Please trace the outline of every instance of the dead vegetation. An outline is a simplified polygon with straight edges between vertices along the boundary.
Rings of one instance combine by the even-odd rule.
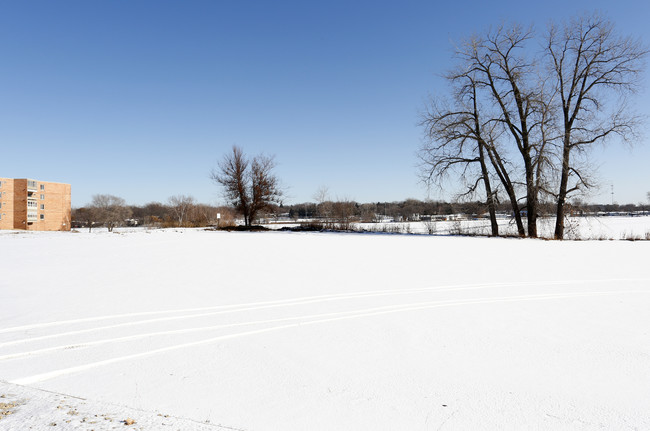
[[[19,401],[9,401],[7,402],[0,402],[0,421],[7,416],[11,415],[16,411],[14,410],[23,403]],[[0,395],[0,399],[4,400],[7,399],[6,395]]]

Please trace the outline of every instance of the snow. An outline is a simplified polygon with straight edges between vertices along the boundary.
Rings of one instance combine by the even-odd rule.
[[[0,430],[23,430],[78,429],[289,430],[586,429],[650,429],[650,314],[649,241],[553,241],[447,236],[269,232],[261,233],[216,232],[190,229],[149,230],[133,229],[119,232],[0,232],[0,391],[13,413],[0,419]],[[625,229],[643,235],[648,226],[612,225],[606,227],[618,238]]]
[[[609,217],[568,217],[565,227],[565,238],[575,240],[591,240],[650,239],[650,216],[627,217],[623,216],[613,216]],[[488,236],[491,232],[490,220],[485,219],[467,220],[424,222],[366,223],[355,224],[357,228],[371,231],[422,234],[428,234],[443,235],[455,234]],[[540,217],[538,221],[538,236],[545,238],[554,238],[555,217]],[[517,229],[512,218],[502,218],[497,220],[499,225],[500,235],[517,236]]]
[[[5,419],[0,419],[0,429],[8,431],[41,430],[125,430],[129,431],[142,430],[188,430],[203,431],[228,430],[230,429],[207,423],[203,423],[186,418],[180,418],[161,413],[154,413],[123,406],[96,402],[82,398],[53,392],[15,385],[0,381],[0,390],[5,398],[0,398],[0,407],[3,403],[12,405],[11,412]],[[129,418],[136,422],[129,426]]]

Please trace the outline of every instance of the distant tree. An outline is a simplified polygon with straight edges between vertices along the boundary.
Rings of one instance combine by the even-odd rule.
[[[225,155],[223,159],[211,173],[212,180],[223,187],[224,194],[226,198],[244,218],[245,225],[250,226],[259,212],[273,203],[278,202],[282,194],[278,177],[272,172],[275,165],[273,157],[262,155],[256,156],[252,159],[247,158],[240,147],[233,146],[232,152]]]
[[[219,221],[217,214],[221,214],[221,219],[225,219],[225,214],[223,210],[206,204],[194,204],[190,209],[187,215],[185,224],[190,226],[197,227],[207,226],[218,223]]]
[[[142,224],[151,224],[156,221],[160,221],[170,217],[172,212],[168,206],[158,202],[151,202],[141,206],[130,206],[132,213],[132,217],[137,219]]]
[[[126,203],[124,199],[111,195],[98,194],[93,196],[90,207],[95,214],[96,219],[107,227],[108,231],[112,232],[114,228],[121,225],[131,216],[132,212],[130,208],[126,206]]]
[[[336,229],[349,230],[352,228],[352,224],[355,220],[357,203],[349,199],[346,198],[342,199],[338,199],[332,203],[332,216]]]
[[[372,203],[359,204],[359,211],[360,221],[365,223],[374,222],[379,220],[377,213],[377,208],[376,204]]]
[[[314,194],[313,199],[318,203],[316,204],[321,204],[327,201],[329,196],[329,190],[327,186],[321,185]]]
[[[321,185],[314,194],[313,197],[317,204],[318,215],[321,217],[330,217],[332,210],[332,203],[329,199],[329,190],[327,186]]]
[[[97,213],[93,207],[83,207],[81,208],[77,208],[72,211],[72,215],[73,221],[77,224],[87,226],[90,232],[92,231],[92,227],[97,223]]]
[[[196,204],[195,205],[195,200],[192,196],[184,195],[174,195],[167,200],[174,214],[179,226],[183,226],[188,220],[188,218]]]

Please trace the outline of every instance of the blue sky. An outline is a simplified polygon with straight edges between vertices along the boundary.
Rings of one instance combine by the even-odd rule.
[[[83,206],[97,192],[118,195],[135,205],[164,200],[175,194],[189,194],[204,203],[222,203],[218,187],[209,180],[209,172],[234,143],[250,154],[263,153],[275,155],[278,165],[276,171],[286,188],[286,202],[310,201],[318,187],[327,186],[332,198],[348,198],[363,202],[427,198],[427,191],[417,182],[415,153],[421,142],[422,131],[417,127],[418,115],[428,95],[445,91],[439,76],[451,66],[453,42],[507,20],[543,27],[551,20],[597,10],[612,18],[621,32],[637,36],[650,43],[648,2],[563,1],[527,2],[462,2],[302,1],[0,1],[0,140],[3,150],[0,162],[0,176],[72,183],[73,206]],[[611,202],[610,184],[614,184],[616,202],[643,202],[650,187],[650,146],[645,139],[631,149],[617,144],[595,151],[603,192],[588,199],[595,202]],[[638,100],[640,113],[650,115],[649,95],[645,90]],[[450,198],[435,191],[430,198]]]

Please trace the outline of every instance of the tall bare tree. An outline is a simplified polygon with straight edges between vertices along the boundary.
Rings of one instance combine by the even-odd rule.
[[[491,225],[492,236],[500,235],[496,218],[495,191],[493,191],[488,168],[488,141],[493,140],[488,126],[481,121],[476,92],[476,82],[472,73],[457,72],[448,74],[447,78],[455,87],[454,98],[455,106],[449,107],[439,101],[432,101],[423,115],[420,125],[424,127],[427,140],[418,153],[421,161],[421,177],[426,184],[434,182],[440,185],[451,171],[458,174],[465,180],[467,187],[465,194],[470,195],[474,194],[482,182],[485,193]],[[473,165],[478,165],[478,169],[472,169]]]
[[[251,226],[258,212],[266,208],[271,204],[279,201],[282,194],[278,177],[272,172],[275,165],[273,157],[259,155],[250,160],[246,157],[241,148],[233,146],[231,153],[225,155],[223,159],[211,173],[211,179],[223,187],[224,195],[244,217],[245,226]]]
[[[555,238],[562,239],[564,235],[565,204],[570,194],[592,185],[588,179],[589,172],[581,169],[575,160],[577,153],[582,154],[598,143],[614,135],[626,140],[633,136],[640,119],[629,110],[624,98],[635,91],[644,68],[643,61],[648,51],[638,40],[619,36],[614,30],[613,24],[599,15],[575,19],[561,26],[551,26],[548,36],[546,49],[550,60],[550,70],[555,78],[561,106],[560,130],[562,131],[560,184],[557,196]]]
[[[516,149],[520,156],[523,169],[527,218],[527,230],[530,237],[537,237],[537,225],[539,192],[537,175],[542,173],[537,167],[542,157],[543,147],[539,135],[541,105],[539,84],[537,79],[535,60],[531,59],[526,49],[533,36],[532,29],[525,29],[517,24],[509,28],[501,27],[488,33],[485,38],[476,40],[471,46],[471,50],[465,50],[462,54],[477,72],[479,84],[488,90],[493,102],[497,106],[500,115],[497,119],[510,135]]]

